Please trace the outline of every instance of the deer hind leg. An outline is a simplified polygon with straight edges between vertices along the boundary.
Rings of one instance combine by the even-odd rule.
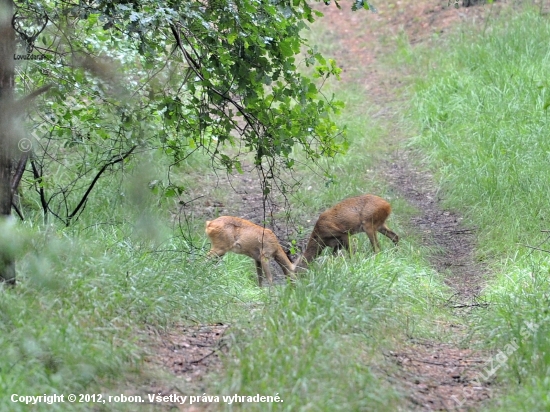
[[[384,224],[383,226],[378,229],[379,232],[393,241],[394,244],[397,245],[399,240],[399,236],[394,232],[391,230]]]
[[[371,244],[374,251],[374,253],[378,253],[380,250],[380,246],[377,238],[377,234],[375,229],[373,225],[368,222],[363,224],[363,229],[366,233],[369,239]]]
[[[256,272],[257,272],[258,282],[259,287],[261,287],[262,286],[263,274],[262,266],[260,262],[255,260]]]

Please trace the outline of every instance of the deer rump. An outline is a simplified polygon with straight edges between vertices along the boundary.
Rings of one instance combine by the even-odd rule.
[[[342,248],[349,249],[349,236],[365,231],[376,254],[380,249],[377,234],[379,232],[392,240],[396,245],[399,239],[398,235],[388,228],[385,222],[391,213],[391,206],[386,200],[374,195],[364,195],[346,199],[320,214],[307,244],[305,252],[296,265],[303,268],[312,261],[327,247],[332,247],[335,254]]]

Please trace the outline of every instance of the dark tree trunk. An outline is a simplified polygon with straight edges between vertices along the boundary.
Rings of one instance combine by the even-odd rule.
[[[479,4],[483,4],[487,3],[487,0],[463,0],[463,5],[464,7],[468,7],[473,6]]]
[[[15,32],[12,26],[12,18],[14,10],[13,0],[0,0],[0,220],[5,221],[11,214],[12,195],[11,186],[12,165],[16,144],[14,137],[12,109],[14,94],[14,76]],[[15,266],[14,257],[0,244],[0,282],[5,282],[9,284],[15,284]]]

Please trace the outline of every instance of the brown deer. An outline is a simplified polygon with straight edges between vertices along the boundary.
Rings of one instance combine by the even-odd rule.
[[[379,251],[380,247],[377,237],[377,231],[388,237],[397,245],[399,238],[397,234],[392,231],[386,226],[385,222],[391,212],[391,207],[389,203],[378,196],[368,194],[346,199],[320,214],[306,247],[305,253],[296,261],[295,268],[305,269],[326,247],[332,247],[334,255],[342,248],[349,249],[349,236],[362,232],[366,232],[375,253]]]
[[[265,274],[270,285],[272,284],[272,275],[269,266],[269,261],[272,257],[282,269],[285,275],[293,280],[295,279],[294,272],[295,268],[286,255],[279,243],[274,233],[269,229],[257,225],[247,220],[231,216],[222,216],[214,220],[206,222],[205,232],[210,239],[212,244],[211,250],[207,253],[209,257],[217,256],[221,257],[230,251],[238,254],[242,254],[250,257],[255,260],[259,286],[262,286],[262,274]]]

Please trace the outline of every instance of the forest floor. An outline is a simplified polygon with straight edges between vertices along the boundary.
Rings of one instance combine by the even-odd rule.
[[[498,12],[506,3],[464,8],[448,7],[446,1],[421,0],[409,1],[404,0],[377,5],[378,13],[351,12],[348,2],[341,2],[342,9],[331,6],[316,5],[324,14],[322,23],[335,43],[332,56],[343,70],[341,82],[352,82],[364,90],[366,100],[382,108],[377,115],[392,125],[401,98],[397,92],[406,80],[407,73],[388,71],[380,62],[380,58],[394,51],[397,37],[406,35],[411,45],[432,41],[464,20],[481,21]],[[485,267],[474,259],[474,231],[464,225],[459,215],[442,207],[433,177],[421,165],[414,151],[402,148],[402,143],[409,137],[396,127],[389,155],[377,166],[377,178],[388,183],[396,193],[420,210],[410,223],[425,245],[437,251],[431,258],[432,267],[445,275],[445,281],[454,292],[453,299],[446,304],[459,315],[463,315],[473,307],[484,306],[477,298],[488,273]],[[438,326],[456,337],[450,342],[408,340],[398,349],[385,354],[386,358],[394,367],[387,371],[388,379],[407,394],[409,404],[406,410],[432,411],[443,410],[478,410],[483,402],[491,397],[491,380],[479,380],[483,366],[490,355],[471,349],[464,343],[467,333],[462,326],[450,323]],[[226,325],[203,325],[194,327],[185,326],[166,332],[155,331],[159,344],[149,361],[194,384],[199,395],[206,391],[201,379],[222,367],[218,354],[223,350]],[[265,205],[255,175],[248,173],[232,177],[234,187],[239,187],[230,205],[205,200],[201,205],[204,209],[215,209],[218,214],[234,214],[259,223],[265,220]],[[288,239],[288,228],[271,227],[283,239]],[[157,392],[170,393],[178,392],[176,388],[161,388],[152,383]],[[285,205],[269,204],[270,209],[281,210]]]

